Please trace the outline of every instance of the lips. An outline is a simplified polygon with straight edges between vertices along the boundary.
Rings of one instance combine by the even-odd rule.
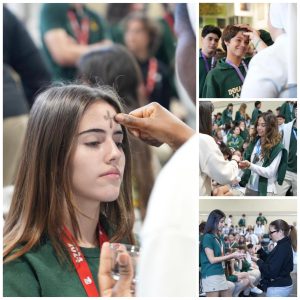
[[[121,176],[121,172],[116,168],[112,168],[107,171],[99,175],[101,176],[98,177],[103,177],[116,178],[120,178]]]

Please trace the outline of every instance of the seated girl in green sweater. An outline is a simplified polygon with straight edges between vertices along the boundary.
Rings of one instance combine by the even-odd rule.
[[[32,108],[24,143],[24,147],[15,183],[15,188],[11,205],[4,227],[4,296],[29,297],[44,296],[51,297],[100,296],[97,278],[101,245],[108,241],[135,243],[132,230],[134,220],[133,207],[131,201],[131,166],[128,140],[126,130],[114,121],[114,115],[122,111],[116,93],[107,88],[91,88],[86,86],[70,85],[49,88],[38,96]]]

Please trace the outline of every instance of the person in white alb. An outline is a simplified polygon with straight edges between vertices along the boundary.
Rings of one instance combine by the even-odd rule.
[[[259,51],[252,59],[249,65],[249,69],[242,88],[241,98],[293,98],[297,97],[297,21],[297,3],[271,3],[269,14],[269,29],[272,39],[274,40],[274,44]],[[264,42],[260,39],[253,43],[258,47]]]

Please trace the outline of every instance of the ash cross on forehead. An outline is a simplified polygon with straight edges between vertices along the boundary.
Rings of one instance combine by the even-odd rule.
[[[110,121],[110,128],[114,127],[113,126],[114,116],[111,116],[109,111],[107,109],[107,115],[104,116],[104,119]]]

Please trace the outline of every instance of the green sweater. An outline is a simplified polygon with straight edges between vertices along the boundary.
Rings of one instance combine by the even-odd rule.
[[[225,58],[219,61],[216,67],[207,74],[202,93],[202,98],[240,98],[241,91],[243,83],[239,77],[236,71],[232,66],[225,62]],[[239,68],[244,77],[246,76],[246,71],[244,68],[243,64],[240,64]],[[243,61],[248,65],[250,58]]]
[[[227,146],[236,150],[241,150],[244,142],[243,138],[239,135],[235,137],[233,136],[235,135],[231,134],[228,137],[227,142]]]
[[[200,99],[202,97],[203,89],[207,74],[208,74],[208,72],[205,65],[205,62],[202,56],[201,52],[200,50],[199,57],[199,95]],[[208,67],[210,68],[215,66],[211,66],[212,62],[212,57],[208,58],[207,59]]]
[[[280,114],[284,116],[285,118],[285,123],[289,123],[290,122],[295,118],[295,114],[294,109],[291,110],[290,108],[290,104],[288,102],[284,102],[280,108]],[[293,105],[291,106],[293,107]]]
[[[44,41],[44,35],[49,31],[53,29],[58,29],[60,28],[65,30],[67,34],[75,39],[75,35],[67,15],[68,10],[72,8],[71,4],[65,3],[48,3],[42,5],[41,9],[40,18],[40,32],[42,39],[43,48],[45,57],[47,62],[51,69],[55,80],[74,80],[76,73],[76,66],[62,66],[56,63],[53,59]],[[91,10],[84,6],[84,13],[88,16],[90,25],[89,36],[88,44],[92,44],[100,41],[106,38],[109,38],[104,20],[97,14]],[[77,16],[78,20],[81,21],[81,17]]]
[[[279,185],[282,185],[283,181],[285,177],[287,166],[287,151],[281,143],[279,143],[272,148],[271,148],[269,156],[264,158],[264,161],[262,167],[268,167],[280,152],[281,151],[282,151],[282,155],[277,174],[277,181]],[[267,194],[267,189],[268,179],[264,177],[260,176],[259,177],[259,183],[258,188],[259,192],[259,196],[266,196]],[[244,160],[252,161],[251,160],[251,155],[256,143],[258,139],[258,137],[253,141],[251,142],[244,154]],[[240,184],[242,186],[246,186],[249,180],[251,174],[251,170],[250,169],[246,169],[241,179]]]
[[[84,288],[81,283],[73,264],[60,264],[55,253],[50,241],[46,241],[40,246],[30,251],[21,257],[13,261],[3,265],[3,293],[4,297],[86,297],[86,293]],[[97,273],[98,273],[100,248],[81,248],[89,266],[98,288]]]
[[[211,264],[209,261],[207,256],[205,252],[205,248],[209,248],[209,249],[213,250],[214,254],[215,257],[219,257],[222,256],[221,247],[221,245],[223,245],[223,249],[225,249],[225,245],[223,240],[222,238],[210,233],[207,233],[203,236],[200,248],[200,252],[201,272],[201,278],[205,278],[209,276],[216,275],[222,275],[224,274],[224,270],[221,262],[219,263]]]

